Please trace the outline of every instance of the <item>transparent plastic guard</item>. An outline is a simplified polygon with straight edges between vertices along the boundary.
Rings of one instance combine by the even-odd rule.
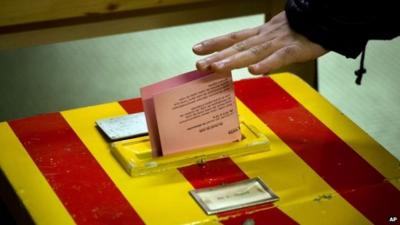
[[[227,157],[234,157],[243,156],[256,153],[268,151],[270,142],[269,142],[268,138],[255,127],[242,121],[240,124],[240,128],[242,135],[242,139],[241,141],[188,151],[171,155],[159,157],[153,157],[152,154],[150,141],[148,136],[140,137],[121,141],[113,142],[112,145],[111,151],[113,155],[118,161],[130,176],[141,176],[155,173],[159,173],[170,169],[174,169],[185,166],[195,164],[201,164],[211,160]]]

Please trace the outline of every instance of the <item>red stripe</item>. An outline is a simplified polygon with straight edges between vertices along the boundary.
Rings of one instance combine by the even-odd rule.
[[[131,99],[120,101],[119,104],[123,107],[125,111],[129,114],[140,112],[144,111],[143,110],[143,107],[141,98],[134,98],[136,99]]]
[[[144,224],[141,219],[98,163],[62,116],[58,113],[53,113],[29,118],[11,121],[9,124],[35,163],[49,183],[77,224]]]
[[[224,158],[222,159],[215,160],[199,165],[193,165],[181,168],[179,170],[195,189],[199,188],[210,187],[235,182],[249,178],[230,158]],[[291,224],[297,224],[294,220],[289,217],[272,204],[264,204],[255,207],[218,214],[220,218],[230,216],[228,220],[220,221],[224,224],[229,225],[243,224],[246,220],[251,219],[257,224],[265,224],[266,220],[270,224],[278,224],[282,225]]]
[[[229,183],[247,179],[247,175],[230,159],[226,158],[209,162],[200,166],[196,165],[180,168],[179,170],[192,185],[194,188],[211,187],[225,183]],[[272,204],[265,204],[240,210],[231,211],[227,213],[222,213],[217,216],[226,218],[226,216],[230,215],[229,219],[223,221],[224,224],[229,225],[243,224],[249,217],[257,223],[254,224],[263,224],[267,221],[272,224],[289,225],[298,224]],[[129,113],[136,113],[143,110],[141,99],[131,99],[120,102],[121,106]],[[252,211],[251,215],[248,214]]]
[[[276,83],[269,78],[243,80],[235,83],[235,91],[238,98],[246,105],[280,137],[286,144],[310,166],[330,185],[374,224],[385,224],[390,216],[400,216],[400,192],[379,173],[335,134]]]

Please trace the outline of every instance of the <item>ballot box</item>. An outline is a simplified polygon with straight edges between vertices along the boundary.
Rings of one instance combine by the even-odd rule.
[[[238,112],[242,128],[248,137],[230,147],[226,145],[164,158],[152,158],[148,149],[136,149],[136,154],[115,152],[128,140],[116,143],[106,139],[95,126],[97,120],[140,112],[144,109],[140,99],[132,99],[29,117],[0,123],[0,161],[2,198],[23,223],[46,224],[111,224],[151,224],[155,225],[198,224],[363,224],[398,224],[400,217],[400,162],[385,149],[313,89],[295,75],[284,73],[269,76],[237,81],[234,85]],[[261,193],[264,189],[271,192],[271,200],[246,204],[255,196],[250,193]],[[207,211],[204,207],[211,204],[223,205],[222,210]],[[199,200],[203,191],[216,194]],[[248,182],[263,182],[258,186],[246,186]],[[239,185],[244,185],[245,190],[231,191]],[[128,165],[138,166],[138,170],[129,170]],[[135,162],[124,161],[130,157],[136,157]],[[239,207],[229,207],[239,202]]]

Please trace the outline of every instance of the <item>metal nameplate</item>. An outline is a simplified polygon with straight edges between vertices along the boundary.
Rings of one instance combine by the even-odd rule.
[[[102,119],[96,121],[96,125],[100,128],[109,139],[113,141],[118,140],[139,136],[146,135],[148,134],[148,130],[144,112],[132,114],[117,117]]]
[[[260,204],[275,201],[279,199],[264,183],[259,177],[254,178],[238,182],[219,186],[210,188],[204,188],[190,191],[190,193],[193,197],[208,215],[246,207]]]

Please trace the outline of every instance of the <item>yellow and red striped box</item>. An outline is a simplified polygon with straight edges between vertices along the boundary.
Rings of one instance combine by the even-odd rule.
[[[38,224],[152,224],[156,225],[181,224],[242,224],[246,222],[258,224],[389,224],[389,219],[400,218],[400,162],[392,155],[299,78],[290,74],[284,73],[261,78],[242,80],[235,83],[235,89],[240,116],[247,119],[271,140],[270,150],[261,154],[213,160],[201,165],[191,165],[147,176],[130,177],[111,155],[109,145],[95,128],[95,120],[142,111],[141,100],[135,99],[41,115],[0,123],[0,168],[34,222]],[[189,190],[238,181],[259,176],[281,199],[277,202],[210,216],[206,215],[189,194]]]

